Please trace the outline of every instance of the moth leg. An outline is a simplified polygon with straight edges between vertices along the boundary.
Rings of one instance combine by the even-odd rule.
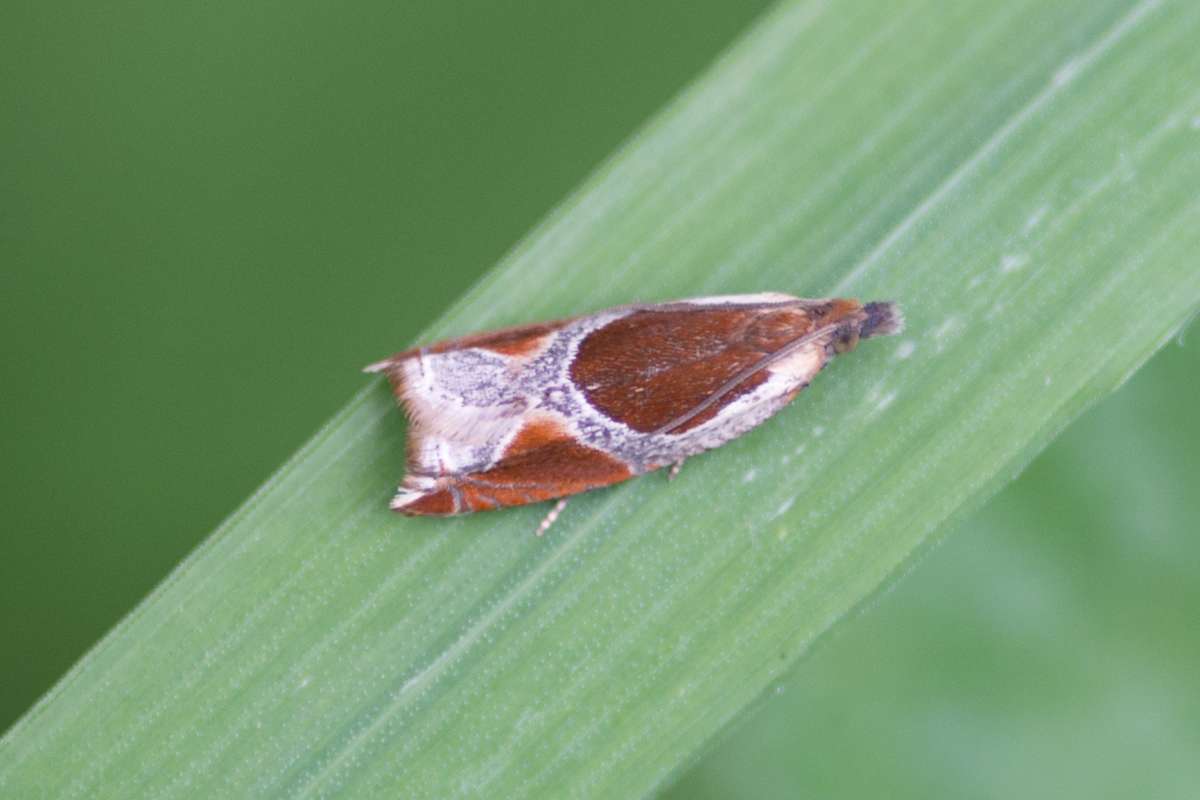
[[[567,503],[568,498],[560,498],[542,521],[534,534],[539,537],[543,536],[547,530],[551,527],[564,508]]]
[[[686,459],[687,458],[682,458],[672,464],[668,474],[668,480],[674,480],[678,475]]]

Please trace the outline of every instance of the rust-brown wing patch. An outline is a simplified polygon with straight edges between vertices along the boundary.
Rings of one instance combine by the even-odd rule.
[[[571,440],[571,435],[562,423],[551,416],[535,417],[524,423],[503,452],[502,459],[509,459],[524,453],[537,450],[546,446]]]
[[[695,306],[678,310],[646,309],[635,312],[589,334],[581,343],[571,370],[572,379],[595,409],[643,434],[655,431],[696,408],[737,375],[814,329],[819,317],[810,306]],[[750,375],[726,393],[725,402],[752,390],[769,377],[765,368]],[[718,402],[671,431],[680,432],[701,424],[721,411]]]
[[[628,479],[633,473],[624,463],[598,450],[570,440],[562,440],[506,457],[489,470],[462,477],[463,491],[469,502],[473,499],[494,501],[491,507],[520,505],[568,496]]]
[[[468,509],[458,509],[454,495],[450,489],[444,488],[423,494],[412,501],[402,506],[393,506],[394,510],[409,515],[445,516],[460,513]]]
[[[564,428],[552,420],[536,420],[527,423],[509,445],[501,459],[487,470],[462,476],[458,482],[466,504],[475,510],[528,504],[575,494],[625,480],[633,474],[627,465],[608,454],[575,441]]]
[[[563,427],[552,419],[539,419],[527,423],[508,446],[498,463],[484,471],[462,475],[443,474],[439,480],[440,488],[396,509],[402,513],[416,515],[447,515],[529,504],[567,496],[619,482],[633,476],[632,471],[621,461],[601,451],[576,442]]]

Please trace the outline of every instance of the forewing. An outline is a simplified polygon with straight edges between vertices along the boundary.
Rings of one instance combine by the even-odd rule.
[[[409,436],[409,468],[427,474],[468,471],[487,462],[489,448],[511,437],[515,428],[521,424],[521,417],[537,400],[523,395],[520,381],[515,380],[525,365],[548,344],[554,333],[569,320],[560,320],[485,332],[405,351],[366,367],[369,372],[384,372],[393,386],[395,396],[411,421]]]
[[[533,323],[477,333],[441,341],[432,344],[403,351],[371,364],[364,368],[365,372],[386,372],[405,361],[421,355],[439,354],[468,349],[477,349],[497,354],[517,357],[528,356],[538,351],[545,344],[547,336],[571,322],[576,318],[566,318],[547,322]]]
[[[813,329],[814,317],[808,304],[800,300],[795,304],[729,305],[677,305],[641,308],[587,335],[581,343],[571,370],[573,380],[597,410],[641,433],[654,432],[709,400],[719,391],[731,399],[752,390],[770,377],[765,369],[757,370],[730,388],[727,383]],[[719,410],[716,405],[681,424],[680,431],[702,424]]]
[[[461,483],[462,493],[474,510],[530,503],[562,497],[612,484],[630,478],[633,473],[623,462],[601,451],[579,443],[554,419],[540,418],[525,425],[497,462],[487,470],[463,476]]]

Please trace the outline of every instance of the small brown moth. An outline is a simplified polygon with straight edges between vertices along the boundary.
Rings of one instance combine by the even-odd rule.
[[[675,470],[689,456],[715,447],[757,426],[790,402],[835,355],[852,350],[861,339],[897,333],[904,323],[896,304],[842,299],[805,299],[774,293],[695,298],[658,304],[625,306],[577,317],[480,333],[405,351],[366,367],[367,372],[385,372],[411,421],[407,474],[390,507],[408,515],[453,515],[562,498],[668,466]],[[543,533],[566,501],[561,500],[538,531]]]

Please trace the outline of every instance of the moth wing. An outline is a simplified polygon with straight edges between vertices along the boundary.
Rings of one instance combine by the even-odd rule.
[[[567,496],[616,483],[631,477],[633,473],[625,463],[602,451],[580,443],[573,438],[562,423],[551,415],[542,414],[525,423],[508,445],[499,459],[485,469],[459,474],[444,474],[430,490],[420,491],[417,483],[402,488],[392,508],[411,514],[455,514],[528,504]]]
[[[366,372],[384,372],[393,386],[394,395],[410,420],[408,455],[410,469],[428,474],[467,471],[484,463],[488,447],[511,436],[522,415],[537,399],[523,395],[518,377],[524,366],[549,343],[552,334],[570,321],[566,319],[512,327],[465,336],[403,351],[366,367]]]
[[[464,476],[463,492],[474,510],[531,503],[567,496],[621,481],[631,477],[632,473],[623,462],[599,450],[580,443],[558,421],[544,417],[526,423],[495,463],[485,470]]]
[[[721,411],[717,399],[728,401],[749,392],[770,379],[771,358],[821,325],[831,301],[794,300],[787,302],[736,303],[736,297],[725,303],[682,303],[640,308],[587,335],[580,344],[570,374],[595,409],[641,433],[659,432],[685,415],[688,419],[670,432],[680,432],[704,423]]]
[[[541,347],[547,336],[568,324],[577,318],[566,318],[546,322],[526,324],[488,331],[440,341],[426,346],[408,349],[366,366],[363,371],[369,373],[386,372],[407,360],[423,355],[446,353],[467,349],[478,349],[502,355],[517,356],[527,356]]]

